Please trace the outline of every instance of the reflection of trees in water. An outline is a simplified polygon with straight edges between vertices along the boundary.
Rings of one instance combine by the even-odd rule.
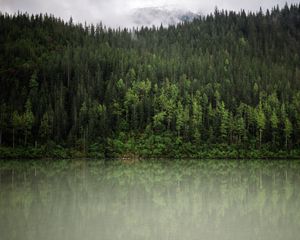
[[[0,166],[1,183],[0,200],[0,223],[1,239],[200,239],[242,239],[294,239],[299,234],[300,221],[299,176],[300,162],[292,161],[196,161],[145,161],[129,164],[116,161],[112,162],[92,161],[30,162],[3,162]]]

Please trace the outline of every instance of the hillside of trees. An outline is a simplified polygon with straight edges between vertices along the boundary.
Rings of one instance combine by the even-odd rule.
[[[216,9],[213,14],[174,26],[133,29],[112,29],[101,25],[74,24],[72,20],[66,22],[51,15],[32,15],[21,13],[13,15],[0,13],[0,143],[3,149],[30,148],[56,149],[71,148],[84,153],[91,151],[99,152],[105,156],[120,156],[128,154],[143,156],[200,156],[205,149],[265,150],[276,152],[281,151],[298,151],[300,147],[300,4],[282,7],[275,7],[265,12],[259,11],[255,13],[221,11]]]

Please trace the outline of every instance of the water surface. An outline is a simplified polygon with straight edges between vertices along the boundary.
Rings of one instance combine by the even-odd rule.
[[[50,161],[0,161],[0,240],[37,240],[60,240],[127,239],[163,239],[195,239],[266,240],[296,240],[300,235],[300,161],[291,161],[287,160],[269,161],[186,160],[142,161],[137,162],[76,160]]]

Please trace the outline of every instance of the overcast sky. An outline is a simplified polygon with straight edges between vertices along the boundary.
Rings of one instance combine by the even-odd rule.
[[[80,22],[97,23],[101,21],[105,24],[113,27],[120,26],[128,26],[132,25],[128,17],[134,9],[146,7],[168,7],[184,9],[192,11],[192,12],[205,14],[213,11],[216,6],[220,9],[238,10],[242,9],[256,11],[261,7],[265,10],[267,8],[271,8],[276,5],[284,6],[285,2],[289,3],[298,3],[300,0],[219,0],[0,0],[0,12],[16,13],[19,10],[23,12],[34,13],[51,13],[58,17],[68,20],[72,16],[75,22]]]

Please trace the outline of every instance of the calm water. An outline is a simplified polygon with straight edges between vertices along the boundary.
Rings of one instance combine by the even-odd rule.
[[[178,239],[182,240],[199,239],[210,240],[215,239],[246,240],[273,239],[292,240],[299,239],[300,233],[300,161],[230,161],[222,160],[143,161],[132,163],[116,161],[41,161],[0,161],[0,239],[41,240],[79,239],[83,240],[102,239],[121,240],[142,239]]]

